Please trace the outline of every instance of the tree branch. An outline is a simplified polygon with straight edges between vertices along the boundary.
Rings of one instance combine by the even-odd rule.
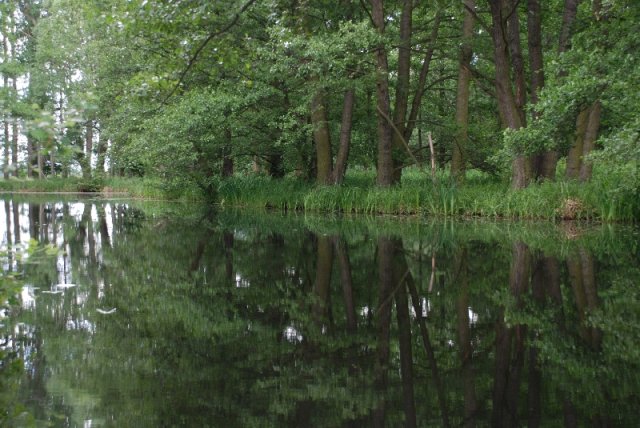
[[[199,55],[211,40],[225,33],[237,23],[242,13],[246,11],[257,0],[248,0],[234,16],[232,20],[220,30],[210,33],[209,35],[196,50],[187,64],[186,68],[182,71],[176,84],[171,91],[165,98],[161,104],[166,104],[169,98],[174,95],[177,90],[183,82],[185,77],[196,61]]]
[[[491,28],[477,13],[474,8],[470,7],[469,6],[465,0],[464,5],[464,7],[475,19],[481,26],[484,30],[491,34]]]

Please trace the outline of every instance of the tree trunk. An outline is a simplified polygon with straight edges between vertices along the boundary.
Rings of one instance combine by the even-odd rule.
[[[403,0],[402,5],[402,10],[400,18],[397,77],[395,91],[395,101],[393,119],[395,129],[392,134],[394,156],[394,166],[393,183],[399,183],[401,180],[403,162],[399,152],[409,141],[404,140],[407,111],[408,107],[411,64],[411,45],[413,0]]]
[[[234,162],[231,156],[232,138],[232,133],[231,128],[226,127],[225,130],[225,136],[226,144],[223,148],[223,154],[222,177],[225,178],[232,177],[234,173]]]
[[[38,177],[41,179],[45,178],[44,177],[44,157],[42,153],[42,148],[40,143],[36,143],[37,161],[38,173]]]
[[[507,18],[507,40],[513,73],[514,85],[515,89],[514,98],[517,110],[520,117],[520,122],[522,127],[526,127],[525,104],[526,106],[526,87],[525,70],[520,37],[520,26],[518,10],[519,0],[513,0],[505,2],[508,4],[510,14]]]
[[[101,137],[98,143],[97,150],[97,157],[96,170],[100,175],[104,176],[107,172],[105,168],[106,164],[106,155],[108,147],[108,139]]]
[[[18,124],[17,119],[14,119],[12,126],[12,165],[14,166],[13,175],[17,178],[19,174],[18,163]],[[15,76],[12,80],[12,86],[14,94],[17,96],[17,79]],[[13,45],[11,52],[12,60],[15,61],[16,59],[16,49]]]
[[[531,95],[531,103],[535,105],[539,99],[540,92],[544,86],[543,50],[542,45],[541,10],[539,0],[528,0],[528,12],[527,29],[530,67],[531,77],[530,81]],[[533,176],[537,179],[545,179],[554,180],[558,154],[555,150],[545,150],[535,156],[533,160]],[[534,111],[533,115],[534,120],[538,118],[538,112]]]
[[[425,90],[426,81],[429,71],[435,48],[435,44],[438,37],[439,27],[442,19],[443,13],[440,8],[436,13],[434,20],[433,27],[429,37],[429,46],[423,60],[415,91],[414,97],[411,104],[411,108],[405,129],[404,138],[406,142],[410,141],[413,131],[416,126],[416,120],[418,117],[420,111],[421,103]]]
[[[459,62],[459,68],[456,99],[456,109],[455,120],[457,129],[452,152],[451,169],[452,174],[455,178],[456,182],[461,183],[464,181],[466,166],[466,150],[468,138],[468,118],[470,73],[470,65],[472,54],[471,39],[473,35],[473,30],[474,18],[470,10],[475,9],[475,0],[466,0],[465,2],[462,35],[462,41]]]
[[[3,119],[4,131],[4,146],[3,144],[4,151],[3,172],[3,176],[5,180],[9,178],[9,164],[10,156],[9,152],[10,146],[9,129],[10,127],[8,115],[6,112]],[[9,57],[8,53],[7,30],[6,26],[3,26],[2,31],[3,31],[2,38],[3,60],[4,64],[8,61]],[[5,91],[7,91],[9,87],[8,77],[5,71],[3,78],[3,86]]]
[[[599,101],[595,101],[589,110],[589,113],[583,141],[582,155],[582,159],[579,176],[580,182],[586,182],[591,180],[593,164],[588,158],[589,154],[593,151],[598,135],[600,123],[601,111],[601,104]]]
[[[323,90],[319,89],[311,100],[311,121],[313,129],[313,134],[316,150],[316,182],[319,184],[330,184],[332,165],[332,156],[331,137],[327,119],[326,104]]]
[[[503,8],[503,0],[490,0],[491,13],[493,26],[492,35],[494,46],[495,78],[496,94],[501,120],[504,128],[516,130],[521,128],[523,124],[516,102],[516,99],[512,88],[510,76],[510,65],[508,53],[509,47],[507,40],[507,36],[504,29],[504,14],[509,12],[508,7]],[[528,162],[524,154],[517,153],[512,163],[512,179],[511,184],[513,188],[517,189],[526,187],[528,179],[527,174],[528,170],[527,166]]]
[[[355,103],[355,88],[350,88],[345,93],[344,97],[341,124],[339,147],[332,175],[332,182],[339,185],[343,183],[346,171],[348,158],[350,149],[351,138],[353,122],[353,111]]]
[[[84,165],[82,169],[83,178],[90,179],[92,175],[91,172],[92,159],[93,143],[93,121],[89,120],[86,124],[84,159],[83,158]]]
[[[577,10],[580,0],[565,0],[562,20],[562,24],[560,32],[559,39],[558,52],[562,53],[569,50],[573,26],[577,14]]]
[[[392,129],[389,121],[391,117],[389,93],[389,82],[388,78],[389,70],[386,46],[382,42],[377,46],[375,55],[376,57],[377,73],[376,82],[378,135],[377,154],[377,185],[383,187],[390,186],[393,182],[393,170],[394,168],[392,154],[393,143],[392,138]],[[385,26],[384,20],[385,18],[384,9],[382,0],[371,0],[372,10],[372,17],[375,27],[380,34],[384,34]]]
[[[31,178],[32,177],[34,176],[33,165],[34,147],[33,142],[33,138],[29,136],[27,136],[27,177]]]
[[[579,114],[576,120],[576,131],[573,137],[573,143],[570,148],[567,158],[566,165],[566,177],[569,179],[578,179],[582,162],[583,146],[585,131],[587,127],[589,115],[589,109],[584,109]]]

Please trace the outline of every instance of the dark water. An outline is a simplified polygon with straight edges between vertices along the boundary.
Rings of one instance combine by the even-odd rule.
[[[108,427],[217,426],[231,427],[488,426],[637,426],[640,403],[640,278],[638,230],[628,226],[591,226],[571,224],[458,223],[421,220],[345,219],[217,212],[177,205],[138,205],[113,201],[0,201],[0,236],[3,240],[3,286],[19,289],[13,310],[1,317],[0,426]]]

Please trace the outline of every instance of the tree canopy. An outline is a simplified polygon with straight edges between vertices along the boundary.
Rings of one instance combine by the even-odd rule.
[[[637,192],[640,181],[637,171],[640,104],[634,95],[640,81],[637,51],[640,12],[631,0],[592,1],[468,0],[457,2],[397,0],[342,1],[309,0],[133,1],[9,0],[0,8],[3,89],[0,93],[4,176],[81,175],[88,178],[110,175],[142,175],[160,177],[169,188],[197,187],[213,193],[218,180],[234,175],[265,174],[276,178],[294,176],[324,184],[341,184],[347,168],[376,168],[379,187],[400,183],[405,167],[426,163],[431,156],[461,184],[467,170],[476,169],[497,177],[511,177],[512,188],[521,188],[540,180],[570,179],[585,182],[595,175],[618,190]]]

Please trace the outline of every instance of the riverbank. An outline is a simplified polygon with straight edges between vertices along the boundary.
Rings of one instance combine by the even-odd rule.
[[[266,177],[234,178],[220,183],[218,197],[222,205],[313,212],[333,212],[365,214],[413,215],[448,217],[480,217],[496,219],[525,219],[613,221],[636,221],[640,206],[637,196],[606,188],[602,183],[550,182],[532,184],[527,189],[512,191],[507,183],[502,183],[487,177],[470,178],[464,186],[456,186],[446,176],[433,181],[423,174],[413,173],[403,177],[402,185],[385,189],[375,188],[373,173],[350,174],[342,186],[316,186],[294,179],[274,180]]]
[[[325,213],[345,213],[375,215],[432,216],[451,218],[478,217],[496,219],[582,220],[612,222],[635,222],[640,212],[640,198],[635,194],[610,187],[599,181],[580,183],[567,181],[536,183],[523,190],[513,191],[504,183],[487,176],[471,176],[463,186],[455,186],[448,177],[442,176],[433,181],[425,174],[416,171],[405,174],[401,185],[385,189],[375,187],[375,174],[371,171],[355,171],[348,174],[344,184],[340,186],[318,186],[297,178],[273,179],[261,176],[233,177],[218,182],[216,200],[222,207],[248,208]],[[181,192],[166,193],[158,180],[138,178],[111,178],[100,181],[96,180],[50,178],[43,180],[0,180],[0,192],[33,193],[37,192],[52,193],[96,192],[105,195],[122,195],[135,198],[154,199],[205,200],[204,196],[195,189],[186,189]]]
[[[80,193],[109,195],[148,199],[167,199],[167,195],[162,189],[160,182],[156,180],[137,178],[122,178],[118,177],[103,179],[85,179],[77,177],[63,178],[51,177],[44,179],[16,179],[0,180],[0,193],[46,193],[69,194]]]

